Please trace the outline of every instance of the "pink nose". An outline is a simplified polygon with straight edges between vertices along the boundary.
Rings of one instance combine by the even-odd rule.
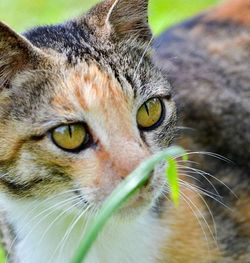
[[[122,179],[123,179],[129,175],[138,165],[150,155],[149,151],[144,147],[139,145],[139,143],[132,142],[128,142],[124,145],[119,147],[119,149],[116,148],[116,151],[113,150],[111,155],[110,156],[112,168],[115,173]]]

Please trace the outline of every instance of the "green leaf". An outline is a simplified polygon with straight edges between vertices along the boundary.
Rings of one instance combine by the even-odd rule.
[[[169,157],[167,161],[168,163],[166,170],[166,175],[170,188],[170,195],[172,200],[176,207],[180,206],[179,205],[180,190],[178,176],[178,172],[177,163],[174,159],[170,158]]]
[[[143,162],[117,187],[106,200],[98,214],[94,219],[86,234],[85,233],[84,238],[71,263],[82,263],[86,257],[88,252],[99,234],[109,219],[127,200],[138,188],[142,187],[145,182],[149,179],[150,173],[154,168],[156,164],[163,160],[170,159],[174,157],[179,156],[184,154],[184,149],[177,147],[171,147],[166,150],[162,152],[158,153],[154,155],[150,158]],[[173,189],[176,187],[174,185]]]
[[[5,252],[2,247],[1,249],[0,247],[0,263],[6,263]]]
[[[184,155],[183,153],[182,159],[185,163],[186,162],[189,160],[188,154],[186,152]]]

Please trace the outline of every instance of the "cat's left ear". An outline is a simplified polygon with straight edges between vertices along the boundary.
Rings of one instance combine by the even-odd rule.
[[[148,0],[105,0],[99,4],[94,7],[85,17],[87,24],[101,37],[105,38],[109,37],[119,41],[120,40],[128,39],[135,40],[150,41],[152,34],[148,22]]]

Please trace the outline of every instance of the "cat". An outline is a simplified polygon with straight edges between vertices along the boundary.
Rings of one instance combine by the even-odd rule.
[[[86,14],[63,24],[35,28],[20,35],[4,24],[0,24],[0,173],[0,204],[2,208],[2,235],[9,262],[22,263],[69,263],[91,221],[109,194],[143,160],[152,154],[168,147],[178,131],[176,105],[172,96],[172,88],[185,125],[192,126],[193,106],[200,103],[198,86],[192,86],[196,79],[195,73],[202,74],[201,64],[194,71],[196,60],[190,60],[188,47],[199,55],[199,49],[189,36],[185,42],[185,24],[175,28],[158,39],[155,44],[162,42],[155,53],[151,46],[153,39],[148,23],[148,0],[105,0],[94,7]],[[181,198],[179,206],[175,207],[169,197],[168,187],[164,178],[165,167],[161,164],[156,167],[149,182],[110,220],[89,253],[86,263],[113,263],[117,262],[144,263],[172,263],[249,262],[248,219],[242,216],[247,215],[247,159],[241,158],[242,149],[226,148],[225,137],[221,135],[211,150],[229,157],[238,156],[242,166],[236,167],[215,159],[208,159],[201,153],[200,166],[223,181],[219,184],[207,174],[197,174],[195,179],[190,178],[194,170],[179,160]],[[177,142],[190,149],[197,145],[199,151],[210,149],[203,133],[195,126],[200,133],[200,141],[184,144],[196,138],[185,138]],[[196,179],[200,180],[205,176],[227,198],[220,200],[209,183],[204,184],[205,179],[195,186]],[[213,131],[208,120],[199,118],[199,124],[211,137]],[[183,62],[175,65],[172,60],[176,53],[181,51]],[[245,194],[246,199],[238,199],[226,188],[225,183],[238,195]],[[189,23],[198,27],[204,25],[201,18]],[[174,36],[183,29],[183,42]],[[197,96],[189,105],[190,94],[195,95],[197,90]],[[222,207],[228,201],[232,210]],[[209,78],[210,68],[202,73]],[[239,26],[247,36],[247,28]],[[247,138],[242,136],[240,142],[247,142]],[[172,62],[170,74],[167,64]],[[214,204],[207,196],[217,200]],[[193,87],[196,91],[189,93],[189,89]],[[226,171],[226,177],[219,176]],[[211,109],[220,105],[215,103]],[[199,108],[205,109],[203,104]]]

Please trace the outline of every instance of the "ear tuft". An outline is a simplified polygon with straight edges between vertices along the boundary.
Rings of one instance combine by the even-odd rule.
[[[12,77],[21,70],[28,66],[30,61],[33,60],[36,55],[36,51],[32,44],[27,40],[21,36],[16,33],[6,25],[0,21],[0,90],[5,86],[7,86]]]
[[[133,39],[143,40],[145,42],[151,40],[152,34],[148,24],[148,0],[107,0],[97,5],[87,14],[86,19],[89,26],[94,29],[97,34],[102,37],[110,37],[116,40]]]

